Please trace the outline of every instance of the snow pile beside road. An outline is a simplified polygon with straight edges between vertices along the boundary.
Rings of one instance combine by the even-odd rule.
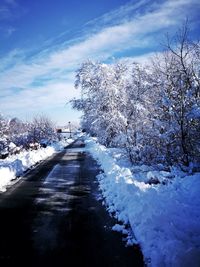
[[[0,160],[0,191],[5,191],[7,186],[11,183],[11,181],[17,177],[18,176],[22,175],[24,171],[25,171],[38,162],[45,159],[50,156],[55,152],[54,148],[50,147],[46,147],[48,148],[41,148],[37,150],[27,151],[22,152],[16,155],[9,156],[9,157],[4,160]]]
[[[14,155],[10,156],[3,160],[0,160],[0,192],[2,191],[6,191],[6,187],[12,183],[12,180],[19,176],[21,176],[25,171],[33,166],[37,163],[43,160],[44,160],[50,156],[54,153],[60,151],[65,147],[74,141],[73,139],[70,139],[62,141],[52,144],[52,145],[45,148],[41,148],[37,150],[24,151],[16,155]]]
[[[161,267],[174,266],[178,267],[189,266],[200,266],[200,173],[184,177],[179,175],[174,170],[169,183],[151,184],[147,183],[146,181],[156,175],[162,177],[165,182],[167,176],[170,176],[169,172],[158,171],[154,172],[148,170],[148,167],[142,166],[138,166],[136,174],[132,174],[131,169],[120,164],[120,160],[111,156],[111,149],[108,149],[103,146],[96,143],[94,139],[87,139],[86,142],[88,150],[100,164],[104,172],[98,176],[99,181],[103,196],[108,206],[108,211],[115,213],[117,218],[125,225],[130,225],[132,232],[132,237],[135,238],[140,245],[147,264],[153,267]],[[127,227],[116,225],[113,229],[124,233]],[[131,243],[130,234],[130,230],[129,235],[128,242]]]
[[[74,139],[70,138],[68,139],[62,139],[61,141],[54,143],[51,145],[55,150],[56,151],[62,151],[63,149],[64,148],[68,146],[69,145],[74,142]]]

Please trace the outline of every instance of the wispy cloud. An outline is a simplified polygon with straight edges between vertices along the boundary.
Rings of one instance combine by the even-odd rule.
[[[5,0],[0,3],[0,20],[7,20],[12,18],[16,18],[18,13],[17,11],[16,13],[16,9],[18,6],[17,2],[14,0]]]
[[[12,15],[10,8],[6,6],[2,5],[2,7],[0,4],[0,20],[2,20],[10,18]]]
[[[5,72],[6,70],[13,69],[13,66],[18,65],[20,65],[21,61],[22,63],[25,57],[24,51],[19,49],[15,49],[11,51],[5,56],[0,59],[0,71],[4,71]]]
[[[11,95],[7,95],[4,97],[4,101],[1,105],[2,110],[9,110],[9,111],[21,109],[22,105],[24,109],[33,110],[38,110],[44,107],[45,106],[64,106],[69,99],[74,96],[78,94],[78,91],[74,89],[73,83],[68,83],[67,81],[63,82],[57,81],[58,82],[54,82],[47,84],[44,86],[39,86],[33,90],[31,89],[33,88],[27,88],[17,92],[17,93]],[[66,92],[68,92],[68,97],[66,97]]]
[[[6,37],[9,37],[17,30],[13,27],[11,26],[5,29],[5,33]]]
[[[157,41],[156,36],[161,36],[166,30],[173,29],[179,26],[186,16],[190,14],[193,18],[200,11],[200,4],[199,0],[171,0],[151,3],[147,0],[142,0],[135,4],[131,2],[114,11],[104,15],[102,20],[98,19],[89,22],[84,29],[81,38],[67,43],[60,43],[61,49],[58,50],[58,46],[51,48],[42,51],[33,57],[28,61],[23,61],[23,55],[21,62],[13,67],[8,68],[10,61],[5,62],[5,68],[0,75],[0,84],[1,90],[9,90],[14,86],[19,88],[18,94],[0,98],[0,108],[6,108],[6,104],[10,103],[9,108],[11,109],[31,107],[38,110],[38,106],[62,104],[66,96],[73,96],[75,93],[71,81],[68,76],[72,76],[74,71],[82,61],[88,58],[105,60],[113,56],[117,53],[130,49],[153,47]],[[92,31],[85,33],[86,28]],[[11,54],[10,59],[17,57]],[[39,81],[43,78],[42,87]]]
[[[148,11],[150,6],[152,6],[152,1],[150,0],[141,0],[136,2],[134,1],[130,1],[126,4],[114,10],[90,21],[84,25],[86,30],[91,29],[92,31],[96,31],[103,27],[118,25],[126,22],[141,15]]]
[[[0,23],[2,23],[0,26],[0,34],[2,39],[6,39],[13,35],[13,34],[16,30],[16,27],[11,24],[14,24],[15,19],[19,18],[21,15],[21,11],[24,10],[20,8],[18,4],[15,0],[2,0],[0,3]]]
[[[16,7],[18,5],[16,1],[17,0],[4,0],[5,3],[12,6]]]

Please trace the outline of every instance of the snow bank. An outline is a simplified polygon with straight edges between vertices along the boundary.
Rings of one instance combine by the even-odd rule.
[[[69,145],[74,142],[74,139],[70,138],[66,139],[62,139],[62,140],[51,145],[55,150],[56,151],[62,151],[64,147],[68,146]]]
[[[52,146],[49,146],[45,148],[41,148],[37,150],[25,151],[22,152],[16,155],[14,155],[10,156],[3,160],[0,160],[0,191],[6,191],[7,186],[10,185],[15,178],[22,175],[25,171],[39,162],[46,159],[54,153],[60,151],[65,147],[74,141],[73,139],[69,139],[67,140],[63,140],[59,142],[52,144]]]
[[[170,172],[154,171],[147,166],[138,167],[134,167],[136,174],[132,174],[130,168],[120,165],[120,161],[116,157],[112,157],[110,150],[96,143],[94,139],[86,139],[87,149],[100,164],[104,172],[98,176],[100,187],[104,198],[108,207],[108,211],[115,214],[118,220],[122,222],[122,226],[118,225],[114,226],[113,230],[121,231],[123,234],[126,229],[125,225],[130,225],[132,232],[128,236],[128,243],[139,242],[146,262],[148,266],[157,267],[174,266],[178,267],[189,266],[200,266],[200,173],[193,175],[181,177],[174,172],[170,176]],[[155,176],[166,181],[166,177],[174,177],[169,183],[149,184],[145,182]],[[130,238],[131,234],[132,240]]]
[[[10,156],[4,160],[0,160],[0,191],[5,191],[7,186],[11,184],[12,180],[16,178],[18,176],[22,175],[24,171],[25,171],[38,162],[45,159],[50,156],[55,152],[54,148],[50,147],[46,147],[48,148],[41,148],[37,150],[27,151],[22,152],[17,155]]]

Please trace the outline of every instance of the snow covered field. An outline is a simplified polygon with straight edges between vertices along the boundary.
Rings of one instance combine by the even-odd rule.
[[[139,243],[148,266],[157,267],[182,267],[191,266],[195,267],[200,266],[200,172],[193,175],[188,175],[174,168],[169,171],[165,171],[146,166],[136,166],[132,167],[127,159],[122,157],[123,153],[118,149],[109,149],[97,143],[95,139],[86,138],[86,148],[99,163],[104,172],[97,176],[98,178],[103,197],[107,207],[108,211],[116,216],[120,223],[114,226],[113,230],[119,231],[123,234],[127,234],[127,244]],[[150,184],[146,181],[159,180],[159,184]]]
[[[0,191],[6,191],[7,186],[10,185],[15,178],[21,176],[25,171],[33,166],[37,163],[47,158],[57,151],[59,151],[74,141],[73,139],[68,139],[52,144],[52,145],[45,148],[41,148],[37,150],[24,151],[16,155],[14,155],[10,156],[3,160],[0,160]]]

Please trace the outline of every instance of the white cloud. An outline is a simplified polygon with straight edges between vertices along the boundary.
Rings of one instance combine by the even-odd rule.
[[[44,75],[55,69],[66,68],[74,68],[83,60],[89,57],[93,57],[95,59],[111,56],[114,52],[123,50],[124,49],[132,47],[140,47],[149,45],[149,35],[153,33],[171,26],[177,25],[177,19],[179,23],[185,17],[183,13],[177,12],[188,6],[190,1],[182,0],[177,1],[169,1],[153,12],[144,15],[139,18],[123,24],[102,29],[101,31],[91,36],[85,40],[57,52],[53,52],[49,55],[42,59],[42,53],[40,61],[17,66],[6,73],[10,76],[18,77],[17,82],[19,82],[19,86],[23,86],[20,81],[24,79],[24,86],[29,82],[31,82],[40,75]],[[5,84],[9,79],[3,74]],[[9,86],[12,81],[9,81]],[[15,75],[11,75],[12,72]]]
[[[10,51],[6,56],[1,58],[0,61],[0,71],[2,71],[9,68],[11,66],[13,66],[20,62],[22,62],[24,58],[24,54],[23,51],[22,51],[18,49],[13,49],[15,50]]]
[[[1,108],[2,110],[6,110],[10,112],[14,109],[15,110],[27,109],[30,110],[37,110],[41,109],[46,106],[48,107],[52,105],[53,106],[64,106],[66,103],[68,101],[73,97],[78,95],[78,90],[75,90],[73,84],[67,82],[61,82],[63,83],[56,81],[58,82],[54,82],[47,84],[43,87],[38,87],[33,90],[33,88],[24,89],[18,92],[17,94],[7,95],[3,97],[3,101],[1,104]]]
[[[72,96],[76,93],[71,82],[71,77],[73,72],[83,60],[89,58],[96,59],[105,59],[111,57],[117,52],[132,48],[137,48],[153,46],[156,41],[155,36],[156,33],[164,31],[170,27],[177,27],[185,18],[189,11],[192,14],[193,9],[198,10],[200,6],[200,2],[196,0],[168,0],[161,4],[152,5],[147,8],[146,13],[141,14],[137,13],[136,16],[127,21],[117,25],[102,28],[97,32],[90,35],[87,32],[87,37],[83,40],[70,45],[60,50],[54,51],[46,50],[36,55],[35,59],[28,63],[22,62],[9,69],[2,71],[0,75],[0,89],[6,91],[14,86],[21,89],[17,94],[0,98],[0,107],[9,110],[22,108],[37,109],[45,105],[60,105],[64,103],[68,94]],[[104,24],[107,21],[127,13],[132,5],[132,11],[150,1],[143,0],[134,5],[129,4],[104,16]],[[47,80],[44,79],[43,85],[37,86],[32,84],[42,78],[47,78]],[[66,75],[70,75],[70,84],[68,79]],[[51,81],[51,83],[48,82],[48,76]]]
[[[118,25],[126,22],[132,18],[140,15],[141,13],[141,8],[144,8],[143,12],[148,10],[151,5],[152,0],[141,0],[136,2],[134,1],[130,1],[126,4],[114,10],[90,21],[85,25],[87,31],[88,27],[92,27],[93,32],[94,31],[99,30],[100,27]]]

